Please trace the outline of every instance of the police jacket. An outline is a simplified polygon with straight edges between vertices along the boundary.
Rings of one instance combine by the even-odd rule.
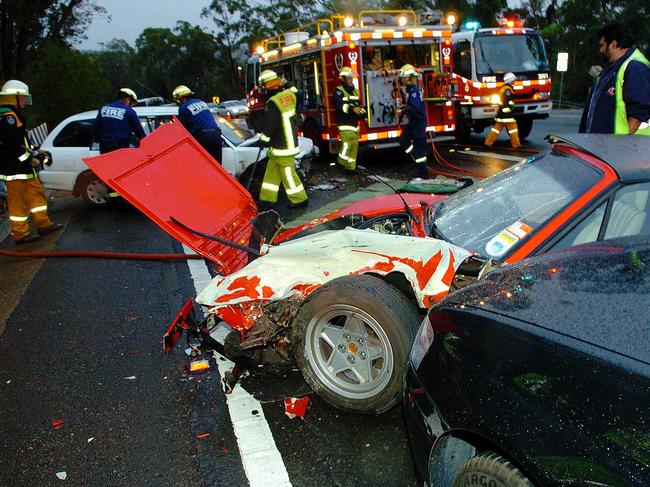
[[[633,45],[622,57],[602,70],[593,87],[590,95],[580,129],[581,132],[596,133],[615,133],[615,116],[617,108],[617,96],[622,95],[619,108],[624,110],[627,116],[643,121],[650,119],[650,69],[637,56],[638,50]],[[623,87],[622,94],[617,94],[617,84]],[[621,83],[616,83],[618,78]],[[634,54],[634,60],[630,59]]]
[[[516,122],[513,112],[515,105],[513,98],[514,97],[512,87],[507,84],[502,87],[498,93],[501,101],[497,114],[494,121],[505,123],[511,123]]]
[[[126,142],[130,140],[133,133],[139,140],[145,137],[145,134],[138,117],[134,110],[119,99],[113,102],[103,106],[99,110],[93,125],[93,132],[96,140],[101,143],[114,142]]]
[[[290,89],[280,89],[269,92],[262,121],[262,132],[260,136],[260,140],[262,144],[271,147],[272,155],[279,156],[290,156],[298,154],[300,150],[298,145],[297,132],[295,123],[297,99],[295,93]]]
[[[26,120],[23,114],[15,107],[8,105],[2,105],[0,108],[0,179],[6,180],[23,179],[28,179],[34,177],[34,171],[31,165],[32,153],[31,146],[27,138]]]
[[[411,121],[418,122],[422,122],[426,120],[426,117],[424,103],[418,84],[406,85],[406,96],[405,105],[403,108],[403,113],[407,115]]]
[[[335,89],[333,96],[335,111],[335,121],[340,130],[343,127],[352,127],[352,129],[356,129],[358,125],[358,120],[362,117],[354,113],[353,109],[359,106],[359,91],[354,87],[349,87],[343,83]]]
[[[217,130],[220,134],[220,129],[212,113],[206,103],[200,99],[192,98],[186,98],[184,102],[179,106],[178,119],[187,130],[194,136],[204,130]]]

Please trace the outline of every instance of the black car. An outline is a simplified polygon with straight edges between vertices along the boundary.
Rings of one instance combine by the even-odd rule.
[[[414,342],[405,381],[404,407],[413,453],[420,481],[436,487],[613,486],[650,486],[650,241],[617,240],[569,249],[529,259],[489,274],[485,278],[452,294],[429,311]]]

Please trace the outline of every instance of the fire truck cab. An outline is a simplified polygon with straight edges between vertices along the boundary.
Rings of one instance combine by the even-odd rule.
[[[337,76],[342,67],[347,66],[359,74],[354,82],[359,90],[361,105],[367,108],[367,115],[360,125],[360,142],[378,146],[395,142],[401,131],[401,121],[396,118],[395,112],[402,100],[402,92],[398,77],[399,68],[404,64],[413,64],[421,72],[421,87],[427,110],[427,131],[434,134],[452,133],[454,129],[454,85],[451,74],[452,54],[451,27],[446,25],[420,25],[419,18],[415,12],[408,10],[391,10],[387,11],[362,11],[357,18],[337,16],[264,40],[248,62],[245,79],[250,114],[249,125],[255,130],[264,105],[262,95],[256,83],[258,73],[265,69],[273,69],[297,89],[299,133],[310,138],[325,151],[336,152],[338,132],[334,117],[333,92],[341,82]]]
[[[537,30],[523,27],[520,21],[505,19],[499,22],[500,26],[493,28],[477,28],[476,23],[468,23],[470,28],[453,33],[453,76],[458,85],[458,102],[456,106],[456,137],[459,142],[467,142],[472,130],[479,133],[492,124],[493,119],[498,109],[498,93],[503,84],[503,76],[510,71],[518,77],[513,86],[515,104],[514,115],[517,120],[520,139],[526,138],[532,130],[533,120],[547,118],[552,108],[550,69],[544,41]]]

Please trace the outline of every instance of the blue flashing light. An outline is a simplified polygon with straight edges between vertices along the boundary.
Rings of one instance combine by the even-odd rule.
[[[476,21],[469,21],[464,24],[464,29],[467,30],[478,30],[480,27],[480,23]]]

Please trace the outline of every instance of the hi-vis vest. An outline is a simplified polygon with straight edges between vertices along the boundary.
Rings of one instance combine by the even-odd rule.
[[[271,150],[273,155],[278,156],[292,156],[298,154],[300,151],[298,144],[297,135],[294,129],[295,125],[296,107],[297,99],[293,90],[286,89],[274,95],[268,101],[274,104],[277,108],[280,114],[282,127],[283,141],[282,147],[277,147],[275,143]],[[274,142],[273,136],[270,141]]]
[[[616,105],[615,109],[614,130],[614,134],[629,134],[629,126],[625,103],[623,99],[624,79],[625,71],[629,62],[634,61],[640,62],[650,69],[650,63],[646,57],[642,54],[640,50],[636,49],[625,61],[619,69],[616,76],[615,95],[615,99]],[[642,122],[634,135],[650,135],[650,119]]]

